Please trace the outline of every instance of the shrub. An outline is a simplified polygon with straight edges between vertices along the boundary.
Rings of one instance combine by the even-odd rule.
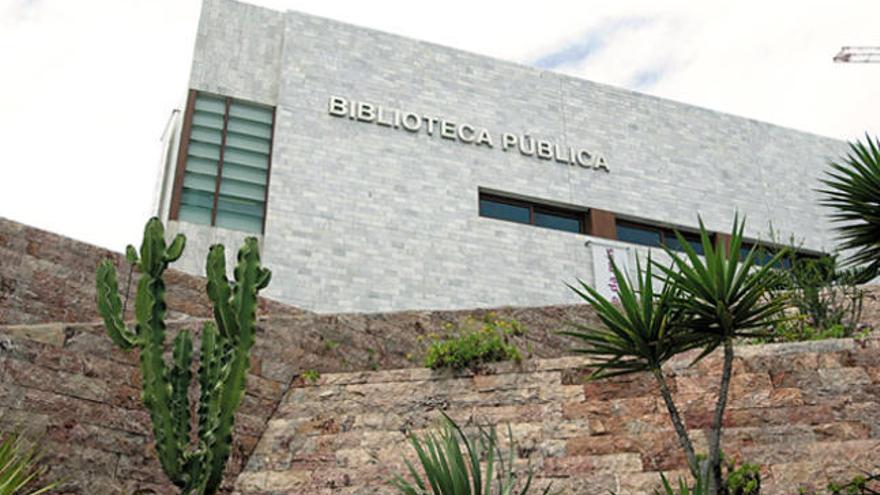
[[[525,330],[517,321],[498,318],[490,312],[483,320],[468,319],[459,327],[449,327],[450,334],[443,337],[431,336],[432,340],[428,346],[423,364],[430,369],[448,368],[459,369],[476,368],[485,363],[504,361],[521,361],[522,355],[518,348],[511,342],[511,337],[524,334]]]
[[[534,474],[530,468],[523,476],[518,474],[513,466],[516,449],[511,429],[508,425],[508,454],[506,459],[499,447],[498,437],[495,428],[479,428],[474,438],[469,438],[455,422],[443,413],[443,427],[439,432],[426,434],[422,439],[412,434],[410,441],[418,456],[421,472],[408,460],[404,458],[411,480],[406,480],[400,475],[395,476],[389,483],[403,495],[525,495],[536,491],[530,491]],[[551,488],[548,484],[541,493],[546,495]]]
[[[820,258],[805,258],[796,256],[795,250],[789,250],[783,263],[776,270],[779,276],[779,283],[776,289],[786,292],[791,306],[795,313],[791,318],[775,326],[772,333],[751,341],[756,343],[779,342],[787,342],[852,337],[864,329],[859,326],[863,306],[864,292],[856,282],[856,276],[850,270],[840,270],[837,255],[824,256]]]
[[[760,466],[751,464],[744,464],[738,467],[733,461],[725,463],[727,470],[724,483],[727,495],[760,495],[761,485]],[[693,485],[689,485],[685,479],[679,478],[677,487],[673,486],[665,476],[661,474],[662,490],[662,495],[705,495],[709,493],[708,477],[698,476]],[[661,491],[655,490],[655,495],[661,495]],[[698,456],[698,460],[704,460],[705,456]]]
[[[865,473],[867,474],[854,476],[850,481],[844,484],[836,483],[829,483],[826,487],[825,492],[829,495],[875,495],[880,494],[880,473],[876,474]],[[822,492],[811,491],[804,488],[799,488],[799,495],[817,495]]]

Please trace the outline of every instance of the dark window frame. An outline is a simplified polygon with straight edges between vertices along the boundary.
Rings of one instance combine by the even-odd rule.
[[[650,247],[662,247],[667,244],[667,238],[678,240],[674,233],[677,231],[684,237],[686,241],[700,243],[702,242],[700,233],[685,229],[672,228],[623,218],[617,218],[615,222],[615,229],[621,225],[631,228],[652,231],[659,234],[660,242],[658,246],[643,244],[638,244]],[[716,240],[716,237],[713,233],[713,244]],[[670,249],[679,251],[681,250],[670,247]],[[633,242],[621,240],[624,242],[632,243]]]
[[[570,209],[540,202],[532,201],[501,195],[494,193],[480,191],[478,195],[478,215],[483,218],[502,221],[524,225],[528,225],[553,230],[578,234],[587,234],[588,218],[588,212],[582,210]],[[529,209],[529,219],[528,223],[483,215],[479,204],[484,200],[519,207],[523,207]],[[577,220],[578,222],[578,232],[573,232],[569,230],[555,228],[542,225],[536,223],[535,216],[535,212]]]
[[[272,108],[271,134],[269,140],[268,165],[266,171],[266,180],[263,204],[261,235],[265,233],[266,222],[268,207],[268,199],[272,168],[272,154],[274,146],[274,135],[277,112],[277,108],[266,105],[208,92],[190,89],[188,93],[175,171],[175,177],[169,214],[169,220],[179,220],[187,158],[189,152],[190,140],[197,96],[201,94],[223,99],[225,107],[221,135],[220,153],[216,174],[210,227],[216,227],[216,221],[226,146],[231,103],[235,101]]]

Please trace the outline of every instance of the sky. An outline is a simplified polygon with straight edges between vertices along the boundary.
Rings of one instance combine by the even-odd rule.
[[[835,138],[854,141],[866,133],[880,135],[880,64],[834,64],[832,58],[842,45],[880,45],[880,0],[644,1],[617,0],[504,2],[445,0],[441,2],[297,0],[251,0],[257,4],[281,10],[296,10],[373,28]],[[173,109],[179,108],[186,90],[200,7],[199,0],[0,0],[0,216],[116,250],[140,240],[143,223],[151,215],[160,155],[160,138]]]

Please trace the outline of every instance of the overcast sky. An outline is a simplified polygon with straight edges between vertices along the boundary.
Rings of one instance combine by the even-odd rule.
[[[880,1],[737,0],[733,1],[595,1],[485,2],[449,0],[430,2],[398,1],[254,0],[259,4],[283,10],[298,10],[593,80],[836,138],[852,140],[867,132],[880,133],[880,64],[833,64],[831,58],[842,45],[880,45]],[[186,89],[200,5],[199,0],[0,0],[0,216],[115,249],[140,240],[142,224],[151,213],[160,149],[160,136],[172,109],[179,106]]]

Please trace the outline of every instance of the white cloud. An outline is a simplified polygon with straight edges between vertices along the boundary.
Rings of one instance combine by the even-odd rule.
[[[834,137],[852,140],[865,131],[880,133],[877,116],[880,65],[833,64],[830,59],[841,45],[880,44],[875,22],[880,16],[880,2],[847,0],[832,2],[747,0],[720,2],[593,1],[577,2],[553,0],[521,5],[505,2],[446,1],[429,3],[405,1],[262,0],[254,2],[279,9],[294,9],[526,64],[565,48],[618,19],[635,18],[651,21],[605,32],[600,51],[557,70],[600,82],[625,86],[647,81],[640,89],[656,95]],[[151,207],[161,132],[171,110],[178,104],[186,87],[199,8],[196,0],[0,0],[0,138],[3,154],[0,185],[0,215],[116,249],[140,238],[140,225]]]

